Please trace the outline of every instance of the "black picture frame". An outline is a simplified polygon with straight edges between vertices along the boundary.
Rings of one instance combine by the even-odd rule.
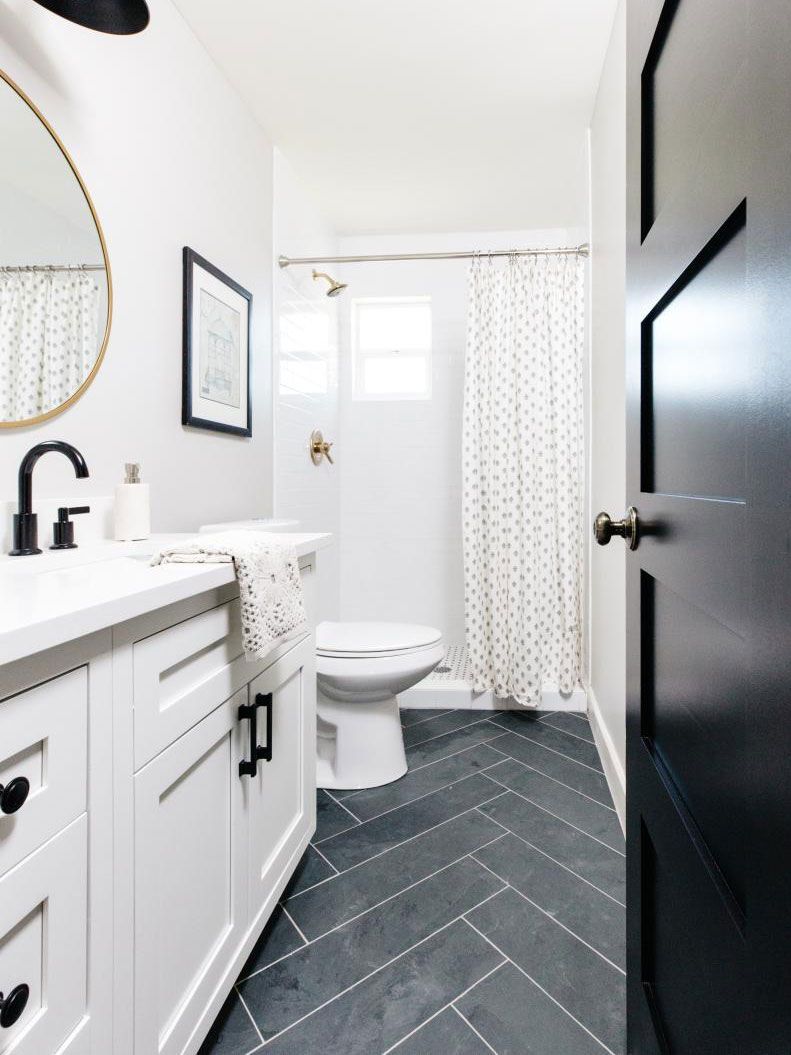
[[[250,324],[252,309],[252,294],[188,246],[183,248],[183,338],[182,361],[182,425],[247,437],[252,437],[252,402]],[[194,306],[195,270],[197,266],[247,302],[246,325],[240,328],[245,350],[239,349],[240,375],[243,368],[246,385],[246,419],[243,423],[235,424],[213,419],[205,415],[206,400],[202,400],[204,412],[201,416],[193,405],[193,372],[199,368],[199,337],[194,331],[193,310]]]

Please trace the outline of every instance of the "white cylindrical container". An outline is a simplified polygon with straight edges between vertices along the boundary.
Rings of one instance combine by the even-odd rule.
[[[125,466],[126,474],[124,483],[115,486],[115,496],[114,517],[115,525],[114,536],[117,541],[128,541],[143,540],[150,537],[150,504],[149,485],[140,482],[140,465],[128,462]]]

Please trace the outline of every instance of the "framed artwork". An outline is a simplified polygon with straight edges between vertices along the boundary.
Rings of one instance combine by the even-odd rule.
[[[182,424],[190,426],[250,437],[252,433],[252,406],[250,382],[250,317],[253,295],[187,246],[183,248],[183,365]]]

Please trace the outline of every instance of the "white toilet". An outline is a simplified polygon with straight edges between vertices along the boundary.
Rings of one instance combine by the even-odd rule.
[[[407,771],[402,731],[396,694],[405,691],[430,673],[444,656],[440,631],[420,625],[376,622],[322,623],[317,626],[317,786],[330,789],[361,789],[379,786],[398,779]]]

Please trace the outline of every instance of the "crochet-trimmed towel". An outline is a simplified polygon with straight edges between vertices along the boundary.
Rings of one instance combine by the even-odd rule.
[[[268,533],[236,530],[212,534],[204,534],[161,550],[152,557],[152,565],[167,563],[233,563],[239,584],[243,643],[248,661],[263,658],[274,648],[306,631],[307,619],[296,551],[293,545]]]

